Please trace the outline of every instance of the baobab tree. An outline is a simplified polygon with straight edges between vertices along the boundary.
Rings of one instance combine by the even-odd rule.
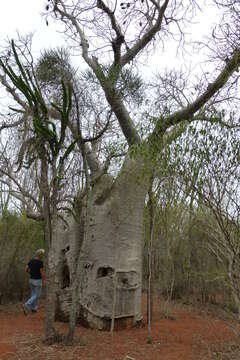
[[[215,53],[214,71],[210,74],[206,71],[203,75],[201,82],[183,87],[181,73],[168,73],[161,78],[169,81],[171,102],[166,103],[160,87],[158,97],[155,102],[159,105],[157,111],[145,108],[141,116],[142,127],[138,127],[140,115],[137,109],[132,110],[126,93],[121,87],[124,71],[134,72],[142,56],[149,56],[155,46],[160,52],[170,39],[174,38],[179,47],[185,48],[185,33],[197,8],[196,2],[189,0],[134,0],[125,2],[96,0],[82,2],[77,0],[69,1],[49,0],[46,9],[46,16],[61,22],[65,27],[65,35],[76,52],[89,68],[92,80],[100,87],[98,101],[105,102],[114,119],[117,130],[124,140],[126,151],[120,167],[110,171],[109,161],[104,162],[104,156],[100,153],[101,147],[83,145],[82,152],[86,161],[87,190],[75,198],[82,210],[78,222],[81,226],[74,234],[62,233],[63,242],[70,238],[76,244],[70,248],[79,249],[69,257],[70,274],[75,273],[74,277],[70,278],[70,284],[74,289],[74,307],[79,318],[88,325],[99,328],[107,328],[114,321],[124,322],[127,318],[138,324],[142,319],[141,302],[142,265],[143,211],[146,197],[156,164],[164,146],[173,140],[187,128],[188,124],[194,121],[223,122],[221,111],[216,111],[215,105],[230,99],[234,92],[233,82],[237,84],[240,61],[240,48],[238,42],[232,43],[225,54]],[[233,112],[223,124],[233,127],[237,120]],[[71,126],[73,136],[78,137],[77,116]],[[223,42],[228,40],[222,35]]]
[[[182,91],[177,80],[172,85],[179,97],[172,95],[173,102],[170,109],[165,103],[160,106],[161,112],[157,114],[148,113],[145,120],[152,120],[149,133],[141,134],[137,127],[137,119],[129,110],[127,102],[119,88],[119,78],[124,68],[135,65],[140,57],[151,51],[154,46],[165,44],[171,35],[177,39],[179,46],[184,46],[184,27],[191,18],[197,6],[194,1],[153,1],[140,1],[112,2],[99,0],[84,2],[76,1],[70,2],[48,1],[47,12],[65,25],[65,34],[73,46],[77,48],[102,90],[102,96],[115,116],[116,120],[128,146],[128,150],[118,174],[113,177],[108,171],[102,171],[102,166],[99,162],[94,168],[88,163],[91,181],[91,187],[86,206],[85,228],[78,259],[78,271],[79,287],[78,291],[79,307],[79,316],[90,325],[101,328],[107,326],[112,317],[120,319],[131,318],[136,322],[142,320],[141,304],[143,213],[145,199],[155,164],[162,148],[169,138],[177,136],[189,122],[198,120],[214,122],[222,120],[221,113],[215,111],[214,104],[226,99],[225,92],[229,87],[231,78],[237,81],[237,72],[240,62],[240,54],[239,43],[232,43],[226,56],[215,54],[216,68],[214,75],[204,74],[204,81],[200,87],[195,86],[193,94]],[[228,122],[229,126],[233,125],[233,117]],[[228,41],[222,34],[222,41]]]

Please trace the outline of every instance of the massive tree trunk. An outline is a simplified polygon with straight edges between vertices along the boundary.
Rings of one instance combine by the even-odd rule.
[[[139,160],[127,158],[120,173],[115,181],[108,175],[103,175],[93,186],[88,198],[85,220],[84,236],[78,261],[78,276],[79,280],[78,295],[79,304],[78,311],[78,318],[88,326],[100,329],[109,329],[112,324],[123,326],[130,321],[134,323],[142,320],[141,303],[142,281],[143,218],[144,202],[149,183],[149,173]],[[59,308],[64,308],[62,303]]]

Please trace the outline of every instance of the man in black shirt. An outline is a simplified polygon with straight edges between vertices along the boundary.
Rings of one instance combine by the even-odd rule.
[[[40,250],[37,250],[34,258],[30,260],[25,269],[26,272],[30,274],[30,280],[29,280],[31,291],[31,296],[22,306],[25,315],[27,315],[27,312],[30,311],[33,313],[37,312],[37,301],[40,296],[42,284],[43,286],[45,282],[45,273],[44,273],[42,257],[44,254],[44,250],[42,249],[38,249]]]

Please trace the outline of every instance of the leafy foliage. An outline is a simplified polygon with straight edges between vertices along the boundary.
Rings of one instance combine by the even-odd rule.
[[[34,253],[37,248],[43,247],[44,240],[43,231],[43,224],[27,219],[25,215],[8,211],[4,211],[0,218],[0,302],[9,299],[13,300],[15,298],[22,299],[24,293],[28,287],[27,281],[28,279],[24,270],[27,263]]]
[[[63,48],[58,48],[56,49],[45,50],[42,54],[36,65],[36,75],[41,84],[45,87],[49,85],[53,86],[57,86],[61,85],[62,80],[66,83],[71,83],[72,81],[74,71],[70,65],[70,60],[68,52]]]

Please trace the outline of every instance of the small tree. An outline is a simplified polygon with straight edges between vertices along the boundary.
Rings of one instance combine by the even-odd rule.
[[[39,199],[38,204],[40,211],[38,218],[44,221],[44,233],[47,258],[47,297],[46,320],[46,340],[48,341],[55,337],[54,325],[55,303],[55,279],[54,250],[52,245],[57,218],[58,195],[62,185],[62,181],[64,177],[64,168],[65,162],[73,149],[76,141],[72,142],[66,149],[62,148],[65,144],[66,130],[68,125],[72,104],[72,92],[70,83],[66,84],[62,83],[62,103],[60,107],[52,102],[52,106],[57,114],[60,125],[58,129],[55,123],[50,117],[49,110],[46,104],[37,80],[29,70],[23,66],[19,58],[14,42],[12,41],[11,45],[18,72],[15,71],[12,66],[0,59],[0,65],[5,74],[14,87],[19,90],[26,100],[28,109],[28,114],[32,122],[31,130],[33,134],[25,140],[21,147],[18,159],[18,170],[20,170],[24,163],[27,167],[31,166],[35,159],[39,159],[40,167],[39,192]]]

